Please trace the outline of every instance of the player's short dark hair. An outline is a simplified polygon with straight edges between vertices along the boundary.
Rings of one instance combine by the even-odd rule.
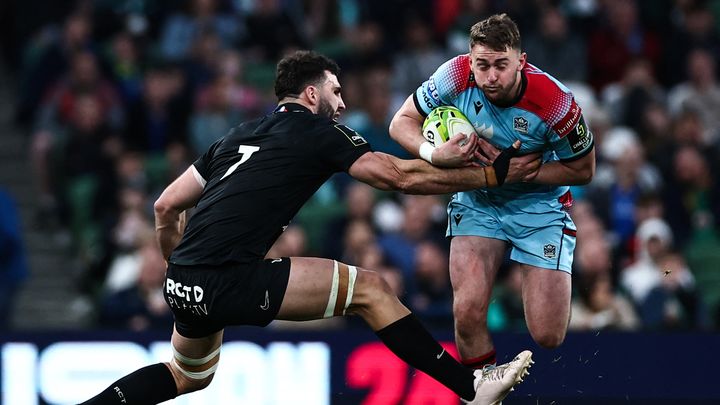
[[[521,37],[516,24],[506,13],[493,15],[473,25],[470,30],[470,46],[479,45],[485,46],[495,51],[504,51],[508,48],[517,50],[521,50]]]
[[[308,85],[317,85],[324,81],[325,77],[325,70],[337,76],[340,70],[336,62],[329,58],[316,52],[301,50],[293,53],[283,58],[277,65],[275,85],[275,94],[279,100],[289,96],[298,96]]]

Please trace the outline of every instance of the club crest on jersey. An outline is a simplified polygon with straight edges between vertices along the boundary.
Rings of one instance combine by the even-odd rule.
[[[513,129],[518,132],[526,134],[528,133],[529,123],[524,117],[518,116],[519,117],[514,117],[513,122]]]
[[[543,246],[543,251],[544,257],[549,258],[551,259],[556,257],[556,246],[552,244],[547,244]]]
[[[360,146],[368,143],[361,135],[360,135],[355,131],[344,125],[339,124],[334,127],[346,136],[349,141],[355,146]]]

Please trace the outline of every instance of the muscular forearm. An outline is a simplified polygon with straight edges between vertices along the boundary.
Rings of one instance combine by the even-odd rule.
[[[578,169],[567,166],[560,162],[556,161],[542,164],[537,175],[532,182],[533,183],[551,185],[583,185],[589,183],[593,175],[593,171],[588,169]]]
[[[470,190],[478,188],[497,186],[494,169],[490,167],[444,168],[439,168],[420,160],[404,160],[399,163],[400,175],[400,180],[397,185],[400,190],[408,194],[443,194]]]
[[[156,235],[163,257],[167,259],[180,242],[184,228],[185,211],[181,211],[170,208],[158,210],[156,207],[155,214],[155,225]]]

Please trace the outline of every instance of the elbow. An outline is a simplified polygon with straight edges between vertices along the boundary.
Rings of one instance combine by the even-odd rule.
[[[399,126],[397,122],[397,117],[394,117],[391,121],[389,127],[389,134],[391,138],[397,142],[398,141],[398,137],[397,135],[399,130]]]
[[[581,177],[578,180],[578,184],[579,186],[583,186],[590,183],[592,180],[594,173],[592,172],[586,172],[588,173],[583,173]]]
[[[156,218],[161,218],[165,216],[174,209],[162,195],[155,201],[153,206],[154,212]]]
[[[595,172],[595,165],[593,164],[592,166],[587,168],[579,173],[578,184],[579,185],[585,185],[589,184],[592,180],[594,176]]]

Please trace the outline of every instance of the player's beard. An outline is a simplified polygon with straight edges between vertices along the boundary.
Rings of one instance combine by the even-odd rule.
[[[335,118],[336,111],[335,110],[329,102],[323,98],[320,98],[318,106],[318,115],[325,116],[331,119]]]
[[[495,104],[502,105],[510,102],[514,100],[519,90],[518,84],[521,80],[519,75],[516,74],[512,82],[505,86],[500,87],[492,96],[489,93],[485,92],[485,96],[492,102]]]

